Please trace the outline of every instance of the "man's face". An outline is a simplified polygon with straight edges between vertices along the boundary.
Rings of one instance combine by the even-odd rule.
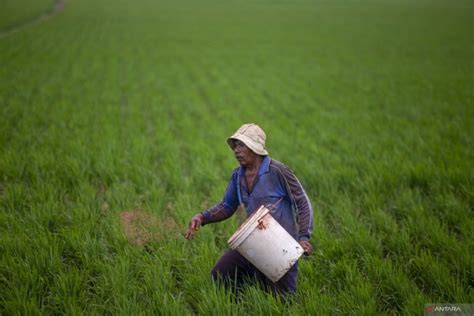
[[[235,157],[241,166],[247,166],[253,163],[257,160],[258,156],[257,154],[256,154],[247,147],[244,143],[239,140],[233,140],[232,144],[234,144],[232,148],[234,152]]]

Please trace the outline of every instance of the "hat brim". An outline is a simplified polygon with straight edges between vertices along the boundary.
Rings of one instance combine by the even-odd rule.
[[[235,134],[228,138],[227,142],[231,149],[233,149],[232,142],[232,140],[239,140],[243,142],[247,147],[255,153],[259,155],[265,156],[269,154],[268,153],[267,150],[266,150],[260,146],[259,146],[251,139],[245,135],[238,133],[240,134]]]

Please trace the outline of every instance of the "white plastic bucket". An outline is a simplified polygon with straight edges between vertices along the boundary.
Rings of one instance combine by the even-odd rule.
[[[273,282],[277,282],[297,261],[304,251],[300,244],[272,217],[268,208],[262,206],[247,219],[237,230],[228,241],[230,248],[236,250],[248,260],[268,278]]]

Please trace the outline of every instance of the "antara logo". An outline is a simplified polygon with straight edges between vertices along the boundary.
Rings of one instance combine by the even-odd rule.
[[[436,306],[434,309],[435,312],[460,312],[462,311],[460,307],[458,306]]]
[[[425,313],[433,313],[434,311],[434,305],[430,305],[426,307],[425,308]]]
[[[462,310],[459,306],[453,305],[438,305],[432,304],[434,305],[429,305],[425,307],[424,312],[429,314],[439,312],[462,312]]]

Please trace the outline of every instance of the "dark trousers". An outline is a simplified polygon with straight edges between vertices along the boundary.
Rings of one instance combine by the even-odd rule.
[[[239,290],[248,282],[255,279],[262,284],[265,288],[273,293],[283,296],[296,292],[297,270],[298,270],[297,263],[279,280],[275,284],[271,281],[245,258],[241,254],[234,250],[228,250],[218,261],[212,270],[211,273],[213,280],[222,282],[228,288],[235,288]]]

